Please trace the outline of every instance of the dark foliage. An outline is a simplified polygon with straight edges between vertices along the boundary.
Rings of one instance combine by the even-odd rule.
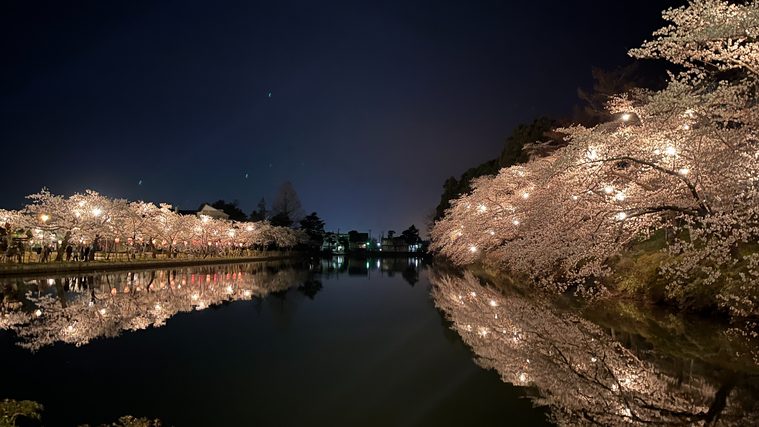
[[[221,210],[228,215],[230,220],[241,221],[247,221],[248,217],[239,207],[239,203],[236,198],[232,203],[228,203],[221,199],[210,205],[217,209]]]

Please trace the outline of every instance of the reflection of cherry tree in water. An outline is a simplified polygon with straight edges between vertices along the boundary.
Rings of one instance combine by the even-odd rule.
[[[79,346],[99,337],[116,337],[124,330],[136,330],[165,325],[166,320],[178,313],[204,309],[227,302],[242,300],[261,299],[273,292],[284,291],[305,281],[302,273],[292,268],[282,268],[273,272],[265,268],[231,266],[223,269],[203,267],[176,272],[172,270],[109,274],[88,279],[89,287],[78,287],[79,292],[65,292],[64,279],[50,279],[56,290],[55,294],[31,292],[26,296],[32,307],[30,312],[8,309],[0,313],[0,328],[14,330],[21,339],[19,345],[34,351],[56,342],[70,343]]]
[[[572,315],[559,315],[517,297],[506,297],[491,289],[482,286],[474,276],[468,272],[463,278],[431,274],[432,292],[435,303],[453,323],[452,327],[473,350],[480,366],[498,371],[504,381],[518,385],[536,387],[540,396],[533,399],[536,404],[549,406],[551,420],[561,426],[666,425],[708,425],[743,426],[759,424],[759,410],[748,394],[758,392],[756,385],[744,380],[739,384],[738,376],[729,376],[717,385],[702,378],[685,383],[682,379],[667,375],[650,363],[641,360],[593,323]]]

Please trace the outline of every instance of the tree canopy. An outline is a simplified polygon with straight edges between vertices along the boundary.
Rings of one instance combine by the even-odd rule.
[[[247,215],[239,208],[239,202],[236,198],[233,202],[229,203],[222,199],[221,199],[210,205],[217,209],[221,210],[228,215],[230,220],[239,221],[247,221],[248,219]]]
[[[304,219],[300,221],[300,227],[303,232],[305,232],[309,239],[310,245],[316,248],[320,248],[324,240],[324,228],[325,222],[319,218],[316,212],[312,212],[311,214],[307,215]]]
[[[419,231],[413,223],[412,225],[401,233],[401,235],[405,240],[407,244],[412,245],[421,243],[421,239],[419,236]]]
[[[257,203],[257,209],[250,214],[249,219],[252,222],[264,221],[267,217],[266,201],[264,197]]]
[[[522,148],[527,144],[537,141],[549,141],[553,137],[548,133],[555,126],[555,120],[547,116],[542,116],[527,125],[520,124],[512,131],[512,135],[505,140],[503,148],[498,158],[486,162],[476,167],[471,168],[464,172],[458,180],[452,176],[443,184],[444,190],[439,204],[435,210],[435,220],[442,218],[446,211],[450,206],[450,201],[468,193],[472,190],[471,184],[474,179],[484,176],[497,174],[501,168],[523,163],[529,160],[529,154]]]
[[[759,154],[759,107],[754,90],[759,83],[759,44],[753,35],[759,34],[758,2],[738,5],[716,0],[698,0],[662,14],[672,24],[654,33],[655,39],[630,52],[635,58],[663,58],[683,68],[681,72],[672,75],[666,88],[656,91],[638,89],[613,98],[606,106],[611,121],[591,127],[578,125],[558,130],[566,135],[566,146],[547,156],[503,169],[495,176],[485,176],[472,181],[472,192],[451,203],[451,207],[433,229],[433,248],[459,263],[490,262],[527,276],[543,287],[560,291],[575,285],[580,292],[595,294],[606,291],[598,279],[611,275],[609,260],[631,244],[651,236],[656,230],[667,230],[672,239],[666,243],[670,256],[660,270],[669,280],[668,295],[682,299],[698,291],[715,295],[720,306],[737,315],[759,315],[759,253],[741,248],[759,237]],[[532,150],[546,143],[539,141],[524,147]]]
[[[40,192],[27,197],[32,201],[19,211],[0,210],[1,226],[6,237],[21,234],[28,236],[27,245],[50,245],[58,242],[58,260],[62,260],[62,255],[69,244],[77,244],[97,248],[105,241],[115,242],[117,238],[122,241],[128,251],[134,253],[137,247],[148,246],[153,253],[160,249],[169,253],[176,252],[200,256],[223,254],[238,248],[254,245],[265,246],[274,245],[284,248],[293,247],[304,239],[302,233],[288,228],[274,226],[267,222],[252,224],[238,221],[214,219],[207,216],[181,215],[168,204],[157,205],[142,201],[132,202],[122,199],[112,199],[90,190],[67,197],[53,194],[44,189]],[[8,251],[15,249],[9,245],[2,245]],[[94,258],[94,250],[89,256]]]
[[[281,219],[287,218],[294,223],[298,223],[306,215],[303,209],[297,194],[290,181],[285,181],[280,188],[272,205],[272,214],[274,218],[279,214]]]

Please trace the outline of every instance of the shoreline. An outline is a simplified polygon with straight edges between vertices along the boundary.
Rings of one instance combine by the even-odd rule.
[[[265,256],[254,256],[227,258],[218,258],[168,259],[121,261],[109,261],[103,262],[98,260],[83,262],[52,262],[44,264],[25,264],[7,265],[0,267],[0,277],[14,277],[40,274],[79,273],[131,269],[143,269],[173,267],[197,265],[230,264],[299,258],[306,255],[299,253],[297,254],[284,254]]]

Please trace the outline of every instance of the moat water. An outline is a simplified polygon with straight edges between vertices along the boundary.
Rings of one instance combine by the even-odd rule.
[[[322,260],[287,261],[112,272],[82,276],[43,276],[0,280],[5,301],[0,319],[0,399],[33,400],[44,405],[43,424],[53,426],[112,423],[124,415],[162,419],[163,425],[184,426],[430,426],[725,425],[759,425],[759,350],[752,324],[726,324],[623,303],[574,308],[535,303],[507,290],[498,290],[467,273],[427,265],[419,258],[355,259],[336,257]]]

